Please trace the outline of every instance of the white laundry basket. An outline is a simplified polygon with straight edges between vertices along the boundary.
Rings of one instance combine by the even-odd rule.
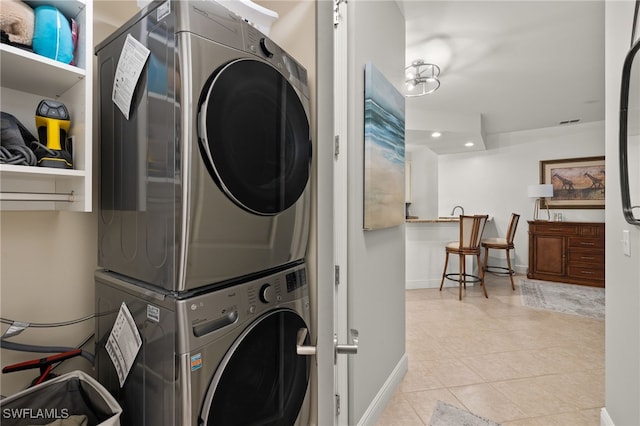
[[[89,375],[79,370],[70,372],[22,391],[4,399],[0,400],[0,425],[5,426],[47,425],[119,426],[122,409],[117,402],[102,385]]]

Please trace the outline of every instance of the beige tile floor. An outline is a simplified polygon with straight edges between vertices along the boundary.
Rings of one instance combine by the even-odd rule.
[[[398,425],[407,426],[428,424],[436,402],[441,400],[507,426],[557,426],[599,425],[600,410],[604,403],[604,321],[572,315],[534,309],[522,305],[518,278],[515,292],[511,289],[508,278],[487,274],[488,299],[484,299],[480,286],[469,287],[459,302],[457,288],[408,290],[406,294],[406,305],[408,372],[378,422],[378,426]]]

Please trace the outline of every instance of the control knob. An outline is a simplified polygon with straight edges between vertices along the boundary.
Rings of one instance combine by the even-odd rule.
[[[262,51],[265,55],[266,57],[271,58],[274,56],[275,48],[275,46],[272,41],[266,38],[267,37],[262,37],[260,40],[260,46]]]
[[[260,288],[259,297],[262,303],[269,303],[272,301],[273,295],[273,287],[269,284],[265,284]]]

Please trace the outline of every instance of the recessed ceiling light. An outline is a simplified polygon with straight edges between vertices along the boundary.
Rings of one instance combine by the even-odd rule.
[[[431,134],[431,137],[436,138],[438,138],[442,136],[442,133],[436,131]]]
[[[470,147],[474,146],[474,142],[470,141],[465,143],[465,147]]]

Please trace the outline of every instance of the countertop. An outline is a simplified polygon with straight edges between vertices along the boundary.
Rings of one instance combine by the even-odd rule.
[[[415,218],[411,217],[406,219],[406,223],[444,223],[459,222],[459,218],[457,217],[444,217],[429,219]]]
[[[412,216],[406,217],[406,223],[459,223],[459,217],[457,216],[454,217],[450,216],[446,216],[435,218],[421,218]],[[489,222],[493,220],[493,216],[489,214],[488,220]]]

